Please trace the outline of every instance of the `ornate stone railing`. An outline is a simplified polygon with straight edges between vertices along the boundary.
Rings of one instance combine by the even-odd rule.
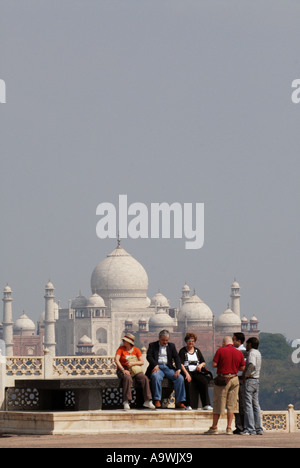
[[[295,432],[300,431],[300,411],[295,411],[293,405],[291,404],[286,411],[262,411],[262,419],[264,430],[268,431],[285,432]]]
[[[89,377],[98,376],[96,377],[116,376],[116,366],[114,362],[114,357],[104,356],[90,356],[88,357],[59,357],[53,358],[52,365],[52,372],[53,378],[61,377],[65,378],[70,377]]]
[[[46,351],[44,357],[24,357],[18,356],[2,358],[5,362],[5,372],[6,380],[10,383],[17,379],[50,379],[74,377],[105,377],[107,376],[116,377],[116,367],[113,356],[64,356],[52,357]]]
[[[77,356],[51,357],[46,349],[45,355],[40,357],[4,357],[0,355],[0,410],[4,410],[8,408],[19,409],[23,410],[38,409],[39,396],[38,391],[34,388],[30,388],[30,380],[44,379],[75,378],[95,378],[116,377],[116,367],[113,356]],[[287,432],[295,432],[300,431],[300,411],[295,411],[293,405],[290,405],[286,411],[262,411],[263,426],[266,431]],[[28,380],[28,389],[15,389],[15,381],[19,379]],[[113,389],[109,393],[109,398],[112,398],[111,394],[115,392],[115,400],[120,404],[121,398],[118,394],[118,389]],[[72,406],[72,394],[70,392],[65,398],[70,400],[70,409]],[[144,349],[144,360],[146,362]]]
[[[6,375],[9,377],[20,378],[24,378],[24,377],[28,378],[32,377],[36,378],[43,377],[43,371],[44,357],[36,357],[32,358],[24,357],[6,357]]]
[[[0,411],[7,408],[24,409],[38,408],[38,401],[39,397],[36,389],[30,387],[30,380],[69,378],[95,378],[116,377],[116,367],[113,356],[68,356],[52,357],[46,349],[44,355],[45,356],[33,357],[15,356],[11,357],[7,357],[0,355]],[[26,391],[22,389],[15,389],[15,380],[28,380],[28,388]]]

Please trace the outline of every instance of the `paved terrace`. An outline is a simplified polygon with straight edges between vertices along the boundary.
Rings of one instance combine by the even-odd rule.
[[[47,436],[20,436],[4,434],[0,436],[0,448],[93,448],[112,449],[112,454],[114,449],[129,449],[134,446],[135,448],[174,449],[179,452],[180,449],[199,448],[300,448],[300,433],[267,433],[262,436],[228,436],[224,434],[216,436],[209,436],[194,434],[165,434],[161,435],[147,434],[116,434],[110,435],[69,435],[57,436],[53,435]],[[188,450],[181,450],[181,453],[188,452]]]
[[[54,432],[46,436],[47,432],[33,435],[21,435],[22,431],[9,432],[9,426],[3,425],[0,434],[0,448],[39,448],[52,448],[56,447],[67,448],[104,448],[108,449],[153,448],[175,449],[231,447],[256,447],[285,448],[300,447],[300,412],[295,410],[290,404],[288,410],[277,412],[263,412],[264,424],[266,431],[263,436],[229,436],[222,434],[215,436],[205,436],[202,432],[208,428],[212,421],[204,421],[205,425],[198,428],[197,432],[185,422],[174,432],[169,431],[168,427],[173,429],[173,425],[164,427],[163,432],[160,424],[149,433],[141,433],[138,426],[129,433],[120,433],[120,431],[127,431],[131,425],[125,419],[112,431],[100,434],[91,433],[87,434],[82,425],[76,426],[77,432],[70,435],[62,431],[62,435]],[[52,358],[45,350],[45,355],[41,357],[14,357],[6,358],[0,355],[0,409],[5,410],[6,402],[6,387],[13,391],[17,380],[26,379],[30,388],[30,380],[58,379],[65,378],[74,379],[108,377],[115,377],[115,366],[112,357],[89,356],[85,358],[79,357],[58,357]],[[31,412],[35,401],[31,399],[31,393],[29,400]],[[191,419],[192,415],[182,415],[181,419]],[[107,415],[107,411],[104,411],[95,416],[99,417]],[[56,413],[56,419],[62,417],[60,413]],[[201,421],[195,412],[194,419]],[[185,434],[181,430],[182,426],[186,429]],[[26,410],[22,417],[29,414]],[[73,417],[79,414],[73,411]],[[8,412],[13,417],[14,411]],[[174,420],[176,413],[172,411]]]

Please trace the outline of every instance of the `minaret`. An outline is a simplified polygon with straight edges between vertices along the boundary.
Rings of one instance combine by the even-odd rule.
[[[240,286],[238,282],[237,282],[235,278],[234,281],[232,285],[231,286],[231,309],[240,319]]]
[[[190,298],[190,289],[186,282],[182,289],[182,295],[180,301],[180,308],[183,303]]]
[[[56,354],[55,330],[55,325],[54,302],[55,297],[54,294],[54,288],[53,284],[49,281],[45,287],[45,322],[44,320],[45,326],[44,345],[44,349],[49,349],[49,355],[54,357]]]
[[[13,356],[13,329],[12,306],[12,290],[8,285],[4,288],[3,295],[3,339],[5,343],[6,349],[6,356]]]

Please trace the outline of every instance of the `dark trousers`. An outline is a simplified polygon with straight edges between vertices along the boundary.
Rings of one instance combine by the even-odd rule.
[[[117,373],[118,377],[122,380],[123,388],[123,401],[131,401],[132,399],[132,389],[131,389],[133,381],[131,376],[123,374],[123,372],[118,369]],[[133,377],[137,382],[138,382],[142,389],[144,401],[150,400],[152,399],[152,395],[150,389],[150,384],[148,379],[145,375],[144,373],[140,373]]]
[[[235,421],[236,429],[239,433],[244,431],[244,406],[245,406],[244,402],[245,398],[244,395],[244,383],[243,379],[239,376],[239,384],[240,382],[239,391],[239,413],[235,413]]]
[[[210,405],[210,400],[208,390],[208,380],[204,375],[199,372],[195,371],[196,372],[189,372],[192,378],[192,382],[188,382],[185,378],[186,396],[186,400],[187,406],[191,406],[193,408],[198,408],[198,398],[200,393],[201,402],[203,407]]]

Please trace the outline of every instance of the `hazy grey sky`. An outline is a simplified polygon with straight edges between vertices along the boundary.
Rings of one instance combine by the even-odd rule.
[[[159,289],[177,306],[185,280],[211,308],[216,318],[227,308],[232,280],[236,277],[241,286],[241,312],[249,318],[254,314],[259,318],[261,331],[280,332],[292,339],[300,338],[299,315],[300,292],[299,283],[299,192],[300,105],[291,102],[291,82],[300,76],[300,3],[295,0],[217,0],[47,0],[0,0],[0,79],[6,80],[7,104],[0,104],[1,210],[0,251],[0,286],[9,283],[13,290],[15,320],[24,310],[35,321],[44,309],[44,287],[50,276],[63,306],[80,291],[90,296],[90,277],[95,265],[116,247],[116,240],[99,240],[96,236],[96,206],[105,201],[117,204],[119,194],[128,194],[128,203],[177,202],[203,202],[205,206],[205,244],[201,250],[184,250],[184,240],[143,239],[122,241],[123,247],[144,265],[149,277],[149,297]]]

